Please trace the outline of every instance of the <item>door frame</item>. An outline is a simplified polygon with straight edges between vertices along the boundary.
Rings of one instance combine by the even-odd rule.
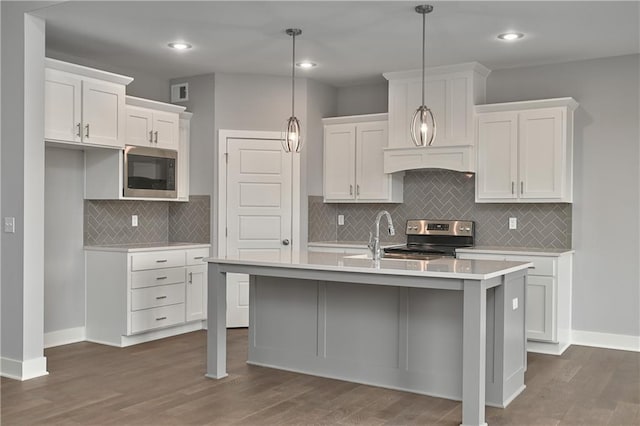
[[[227,227],[227,163],[226,159],[227,149],[227,139],[231,138],[244,139],[269,139],[282,140],[281,132],[271,131],[258,131],[218,129],[218,152],[217,161],[218,171],[216,203],[217,207],[217,257],[225,257],[227,245],[225,232]],[[302,189],[300,175],[301,154],[291,153],[292,157],[291,196],[291,244],[292,260],[298,260],[301,248],[301,193]]]

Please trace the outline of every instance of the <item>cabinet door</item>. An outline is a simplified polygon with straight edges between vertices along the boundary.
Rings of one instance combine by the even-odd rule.
[[[44,131],[46,140],[73,142],[81,142],[80,130],[81,122],[81,80],[73,75],[55,70],[45,69],[45,94],[44,101],[45,127]]]
[[[391,175],[383,173],[384,167],[384,160],[383,149],[387,147],[388,139],[387,130],[389,125],[385,122],[373,122],[371,123],[358,123],[356,129],[356,198],[361,201],[384,201],[389,199]]]
[[[355,200],[355,145],[356,137],[355,133],[356,129],[355,125],[349,124],[340,124],[338,125],[326,125],[324,136],[324,197],[325,201],[339,200]]]
[[[125,86],[114,84],[90,81],[84,80],[82,86],[83,130],[83,143],[117,147],[124,147],[125,113]]]
[[[527,284],[526,322],[527,328],[527,339],[554,342],[556,338],[554,331],[555,329],[554,320],[555,322],[554,289],[555,278],[551,277],[530,275],[529,274]]]
[[[517,198],[517,122],[518,118],[517,113],[507,112],[481,114],[478,118],[477,149],[476,200],[489,200],[512,199]]]
[[[147,109],[133,106],[126,106],[126,123],[125,140],[127,145],[148,146],[153,146],[152,111]]]
[[[562,185],[564,181],[563,168],[565,161],[563,155],[565,142],[563,138],[563,110],[558,107],[538,110],[524,111],[519,114],[519,172],[520,180],[519,184],[520,198],[528,199],[547,198],[562,198]]]
[[[206,319],[207,315],[207,265],[203,264],[204,265],[190,266],[186,268],[187,273],[186,294],[186,322]]]
[[[155,111],[153,114],[154,145],[160,148],[178,150],[179,125],[179,118],[178,114],[172,113]]]

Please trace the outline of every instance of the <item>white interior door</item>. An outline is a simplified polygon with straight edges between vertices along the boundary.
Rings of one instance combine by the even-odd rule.
[[[292,155],[282,151],[280,140],[227,138],[227,186],[226,233],[227,255],[247,259],[290,261],[291,257],[292,221]],[[248,327],[248,303],[249,281],[247,276],[242,274],[227,274],[227,327]]]

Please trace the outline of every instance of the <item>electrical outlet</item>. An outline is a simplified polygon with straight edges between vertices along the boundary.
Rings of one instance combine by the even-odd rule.
[[[512,301],[512,306],[513,310],[517,310],[518,308],[518,298],[513,298]]]
[[[138,225],[138,215],[132,215],[131,218],[131,226],[133,227],[137,227]]]
[[[509,228],[510,230],[514,230],[517,229],[517,218],[515,217],[510,217],[509,220]]]
[[[344,219],[344,215],[343,214],[339,214],[337,218],[338,218],[338,224],[339,226],[343,226],[345,223]]]
[[[4,232],[7,233],[15,233],[15,217],[5,217],[4,220]]]

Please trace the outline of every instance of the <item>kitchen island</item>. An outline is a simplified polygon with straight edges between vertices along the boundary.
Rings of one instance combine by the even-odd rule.
[[[526,369],[526,345],[524,317],[526,274],[531,263],[441,258],[436,260],[372,260],[362,256],[346,256],[342,254],[304,252],[294,262],[209,258],[207,377],[222,378],[226,376],[226,273],[250,274],[249,364],[265,366],[463,401],[462,425],[484,425],[485,404],[505,408],[524,388],[524,373]]]

